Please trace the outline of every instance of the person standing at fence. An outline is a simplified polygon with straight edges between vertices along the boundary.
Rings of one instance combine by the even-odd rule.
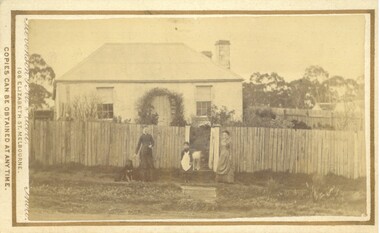
[[[136,148],[135,155],[139,155],[140,163],[139,168],[140,174],[140,178],[144,181],[152,181],[153,177],[154,163],[152,150],[154,145],[154,141],[152,135],[148,133],[148,128],[147,126],[143,126],[143,133],[140,137]]]
[[[231,140],[229,131],[226,130],[222,132],[221,144],[220,145],[220,154],[218,164],[216,171],[216,181],[218,182],[229,183],[233,183],[234,181],[234,171],[232,155],[231,156],[230,150]]]

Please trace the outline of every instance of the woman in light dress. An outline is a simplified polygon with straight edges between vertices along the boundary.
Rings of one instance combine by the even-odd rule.
[[[216,180],[217,182],[228,183],[233,183],[234,181],[234,169],[233,160],[232,156],[230,152],[231,143],[230,132],[226,130],[222,132],[222,135],[220,149],[220,154],[217,168],[216,173]]]

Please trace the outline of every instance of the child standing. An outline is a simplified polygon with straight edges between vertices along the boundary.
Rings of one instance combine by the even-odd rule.
[[[181,166],[185,182],[185,183],[189,183],[191,177],[192,165],[193,160],[192,157],[192,152],[190,151],[190,147],[188,142],[184,142],[184,148],[181,154]]]

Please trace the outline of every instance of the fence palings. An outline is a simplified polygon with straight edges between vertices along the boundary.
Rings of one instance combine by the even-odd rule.
[[[297,130],[289,129],[242,127],[225,127],[231,134],[231,151],[236,172],[253,172],[268,169],[279,172],[284,171],[295,173],[317,173],[324,174],[333,173],[351,178],[364,177],[366,173],[365,139],[363,131]],[[134,155],[138,140],[142,132],[141,125],[102,122],[37,121],[30,123],[30,161],[36,160],[48,165],[73,162],[91,166],[102,165],[123,166],[126,160]],[[155,143],[153,153],[155,160],[155,167],[160,168],[180,168],[180,154],[185,136],[185,127],[159,126],[150,126]],[[138,166],[138,161],[133,162]]]

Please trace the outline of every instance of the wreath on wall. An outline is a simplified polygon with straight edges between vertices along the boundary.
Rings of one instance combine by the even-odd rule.
[[[138,117],[135,121],[139,124],[150,124],[157,125],[159,117],[157,113],[154,111],[154,107],[152,104],[153,99],[157,96],[167,96],[169,99],[171,107],[171,112],[172,120],[170,124],[172,126],[183,126],[187,124],[184,118],[184,111],[183,100],[182,95],[174,92],[172,92],[165,88],[154,88],[144,94],[141,98],[137,104]]]

